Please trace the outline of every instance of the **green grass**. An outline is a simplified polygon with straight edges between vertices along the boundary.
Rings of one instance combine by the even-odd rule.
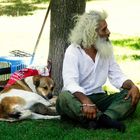
[[[130,37],[132,38],[118,39],[117,40],[113,39],[112,42],[113,46],[115,46],[114,48],[115,52],[115,56],[118,62],[119,60],[119,62],[126,61],[139,61],[140,59],[140,38],[138,37]]]
[[[119,56],[121,55],[116,55],[116,59],[120,61],[123,60],[123,61],[126,60],[137,60],[135,61],[140,60],[140,55],[135,54],[133,55],[124,55],[126,54],[123,55]]]
[[[112,40],[112,42],[113,44],[118,46],[127,47],[133,49],[139,50],[140,48],[140,38],[138,37],[131,37],[133,38],[122,39],[116,40]]]
[[[123,134],[112,129],[105,130],[99,129],[101,130],[88,130],[81,128],[77,125],[71,123],[63,122],[59,121],[61,120],[27,120],[19,122],[14,123],[4,122],[0,122],[0,138],[3,140],[14,140],[12,139],[21,140],[40,140],[38,139],[45,140],[125,140],[123,139],[132,140],[139,140],[140,138],[140,132],[139,134],[140,126],[139,124],[140,120],[140,105],[139,105],[135,113],[132,117],[127,119],[124,123],[125,123],[127,128],[125,133],[123,133]]]

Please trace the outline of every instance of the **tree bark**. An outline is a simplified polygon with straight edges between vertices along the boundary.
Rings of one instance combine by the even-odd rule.
[[[55,90],[55,94],[57,94],[59,93],[61,89],[63,84],[62,77],[62,69],[63,59],[65,51],[68,46],[69,45],[67,41],[69,32],[70,32],[70,29],[72,29],[74,25],[73,16],[78,14],[82,14],[85,10],[86,2],[85,0],[52,0],[51,3],[51,12],[50,37],[50,45],[49,56],[49,60],[51,60],[52,64],[52,66],[51,75],[54,80],[56,85]]]

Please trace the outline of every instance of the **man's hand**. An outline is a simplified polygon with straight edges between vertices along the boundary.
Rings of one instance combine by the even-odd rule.
[[[127,100],[130,96],[132,99],[132,106],[138,105],[136,104],[139,102],[140,98],[140,94],[139,90],[137,86],[133,85],[128,92],[128,95],[124,98]]]
[[[97,115],[98,110],[95,104],[95,107],[94,104],[85,104],[82,106],[82,110],[85,117],[89,119],[95,119],[96,117],[96,113]]]
[[[80,92],[75,92],[73,95],[77,98],[79,98],[77,99],[81,102],[82,106],[82,111],[84,116],[89,119],[93,119],[96,118],[96,115],[99,110],[98,109],[96,106],[87,96]]]

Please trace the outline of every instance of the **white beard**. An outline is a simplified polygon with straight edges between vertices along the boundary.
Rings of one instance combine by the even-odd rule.
[[[97,50],[101,57],[102,58],[104,58],[105,59],[110,57],[113,53],[113,48],[109,40],[106,39],[108,38],[104,38],[98,37],[95,43],[95,47]]]

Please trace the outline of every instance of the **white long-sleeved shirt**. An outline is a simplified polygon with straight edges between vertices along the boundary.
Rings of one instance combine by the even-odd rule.
[[[63,81],[64,85],[62,90],[64,91],[65,90],[72,92],[70,93],[81,92],[86,95],[90,95],[94,93],[99,93],[104,92],[102,89],[102,87],[105,83],[108,77],[112,85],[119,89],[122,85],[125,80],[127,80],[126,76],[123,74],[120,68],[116,62],[113,55],[110,58],[106,59],[102,59],[99,54],[100,53],[97,53],[95,58],[95,62],[91,59],[79,45],[75,44],[71,44],[67,49],[65,53],[65,55],[63,63],[63,73],[62,71]]]

